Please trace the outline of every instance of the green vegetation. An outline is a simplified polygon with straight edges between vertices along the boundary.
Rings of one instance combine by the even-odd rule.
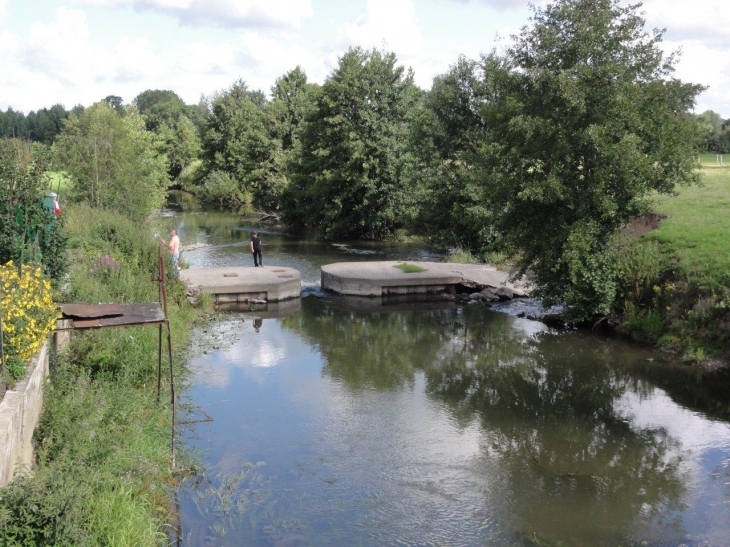
[[[398,269],[399,269],[405,273],[419,273],[423,272],[428,271],[427,269],[417,265],[404,263],[393,266]]]
[[[95,207],[111,208],[137,220],[143,220],[164,202],[165,191],[169,184],[165,158],[156,152],[157,137],[145,129],[145,121],[134,108],[127,109],[124,116],[105,102],[100,102],[87,109],[79,116],[72,114],[54,146],[56,164],[72,179],[71,196],[75,201],[88,203]]]
[[[39,263],[46,274],[56,281],[60,280],[66,271],[67,265],[65,250],[67,238],[63,229],[63,218],[54,217],[52,201],[45,199],[49,182],[46,172],[49,161],[47,147],[34,143],[12,139],[0,139],[0,264],[4,265],[9,261]]]
[[[157,331],[156,327],[115,329],[75,334],[68,354],[55,366],[36,437],[37,466],[32,477],[16,480],[0,492],[0,544],[10,546],[33,545],[105,546],[166,545],[171,506],[168,492],[176,485],[170,465],[170,421],[169,394],[163,393],[161,405],[156,402]],[[157,270],[157,246],[146,226],[111,211],[75,205],[65,211],[73,258],[69,290],[65,297],[77,302],[141,302],[157,300],[157,286],[150,280]],[[181,376],[181,351],[200,312],[187,305],[184,286],[170,278],[169,283],[169,313],[172,329],[176,375]]]
[[[411,178],[407,176],[411,167],[408,151],[408,120],[418,95],[411,73],[407,74],[402,66],[397,66],[395,54],[357,49],[349,49],[340,59],[338,67],[322,87],[301,133],[301,148],[292,183],[288,188],[284,209],[285,217],[289,222],[315,228],[323,237],[385,239],[393,236],[414,212],[414,192]]]
[[[702,174],[702,185],[682,188],[676,197],[662,196],[655,199],[654,210],[660,214],[667,215],[658,229],[647,236],[662,243],[662,246],[678,258],[678,268],[681,276],[694,281],[700,288],[710,290],[730,286],[730,199],[730,170],[716,169],[703,169]]]

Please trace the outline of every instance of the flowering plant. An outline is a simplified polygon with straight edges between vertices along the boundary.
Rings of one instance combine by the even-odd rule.
[[[26,266],[23,270],[23,275],[19,276],[17,267],[12,261],[0,267],[0,318],[2,322],[5,363],[12,379],[16,380],[25,374],[25,363],[38,351],[48,335],[54,328],[58,313],[52,298],[51,286],[48,280],[44,277],[40,268],[35,266]]]

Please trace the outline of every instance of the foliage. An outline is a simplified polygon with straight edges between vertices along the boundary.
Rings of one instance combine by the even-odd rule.
[[[301,136],[301,149],[293,178],[283,207],[287,221],[314,227],[325,237],[345,237],[379,239],[390,237],[403,225],[414,209],[414,194],[408,173],[412,162],[407,150],[407,123],[418,93],[410,73],[406,74],[402,66],[396,66],[395,54],[358,49],[349,49],[340,59],[338,67],[326,81],[317,97],[316,105],[306,120]]]
[[[239,79],[227,90],[216,95],[211,102],[211,113],[204,130],[202,140],[202,154],[205,172],[220,171],[226,173],[236,183],[239,195],[251,195],[256,202],[267,200],[264,182],[266,175],[266,166],[275,145],[269,133],[265,107],[266,99],[260,91],[250,91],[245,83]]]
[[[166,189],[169,183],[165,158],[155,151],[157,142],[154,135],[145,129],[143,119],[133,107],[127,107],[124,118],[104,101],[87,108],[81,116],[72,115],[67,122],[64,131],[59,137],[54,148],[57,162],[73,181],[71,197],[77,201],[89,203],[94,207],[114,208],[137,220],[143,220],[156,208],[162,205]]]
[[[59,103],[49,108],[43,108],[36,111],[32,111],[27,114],[8,108],[6,112],[0,111],[0,138],[16,138],[45,143],[50,146],[63,128],[63,122],[73,113],[80,114],[84,108],[79,105],[68,111]]]
[[[47,174],[48,156],[46,147],[36,144],[13,139],[0,139],[0,262],[37,260],[42,265],[45,272],[55,280],[59,280],[67,270],[66,239],[63,228],[63,219],[54,216],[52,209],[52,200],[43,196],[49,183]]]
[[[127,545],[167,545],[167,537],[164,532],[170,520],[169,490],[175,486],[169,458],[170,406],[156,402],[157,329],[137,327],[76,334],[72,340],[70,351],[55,368],[44,402],[44,409],[36,435],[37,465],[32,476],[18,479],[0,491],[0,545],[63,545],[86,546]],[[156,274],[158,246],[147,227],[111,211],[73,205],[65,210],[74,257],[68,297],[79,302],[141,302],[157,300],[157,287],[151,278]],[[170,299],[169,312],[174,345],[175,375],[180,376],[180,354],[198,314],[183,300]],[[182,285],[170,279],[170,296]]]
[[[252,198],[251,194],[241,189],[238,183],[225,171],[214,170],[207,175],[204,180],[202,186],[198,187],[196,191],[196,195],[201,198],[204,202],[214,204],[222,208],[236,208],[251,204]]]
[[[699,128],[701,135],[701,145],[703,150],[710,152],[725,154],[730,153],[730,120],[723,120],[719,114],[713,111],[709,110],[694,116]]]
[[[411,124],[411,148],[418,160],[417,175],[420,189],[417,219],[413,227],[441,245],[464,248],[477,253],[481,252],[489,240],[488,211],[482,202],[483,184],[479,173],[473,169],[473,155],[488,139],[487,127],[480,112],[486,93],[484,73],[477,62],[460,57],[447,73],[436,77],[430,90],[424,97]]]
[[[162,90],[148,90],[141,93],[135,98],[134,103],[145,120],[146,129],[158,135],[159,150],[168,159],[168,174],[172,180],[178,179],[184,170],[200,157],[200,140],[197,129],[189,116],[189,108],[178,95],[172,91]]]
[[[273,144],[273,148],[265,169],[261,195],[256,204],[269,210],[281,210],[283,197],[288,187],[294,167],[295,158],[300,145],[300,136],[305,118],[314,107],[314,102],[319,89],[317,85],[308,83],[306,73],[298,66],[276,80],[275,84],[272,88],[272,99],[267,105],[266,111]]]
[[[55,322],[58,316],[52,294],[50,282],[44,277],[40,267],[25,266],[20,275],[18,271],[18,267],[11,261],[0,267],[0,317],[3,327],[3,346],[6,363],[12,379],[17,380],[25,375],[25,365],[44,343],[48,334],[55,328]]]
[[[671,194],[676,186],[697,182],[693,159],[698,128],[687,113],[702,87],[683,83],[671,77],[676,56],[664,57],[660,48],[661,30],[647,34],[637,6],[620,7],[618,0],[567,0],[535,9],[532,26],[525,27],[505,56],[490,55],[483,60],[491,91],[483,110],[491,141],[480,158],[494,232],[494,247],[512,253],[519,251],[520,274],[529,271],[540,295],[547,303],[562,302],[568,305],[568,312],[577,322],[610,313],[616,293],[617,273],[611,259],[617,231],[633,217],[641,217],[647,208],[647,196],[652,192]]]

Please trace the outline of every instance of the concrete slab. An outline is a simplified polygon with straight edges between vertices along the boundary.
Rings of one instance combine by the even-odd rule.
[[[322,288],[340,294],[360,296],[380,296],[452,292],[457,285],[470,284],[480,287],[506,287],[514,291],[516,296],[524,296],[528,290],[525,284],[513,284],[508,281],[509,277],[508,273],[486,265],[425,262],[380,261],[382,262],[350,262],[336,263],[322,266]],[[413,264],[427,270],[419,273],[406,273],[395,266],[403,264]]]
[[[257,268],[253,267],[235,267],[188,269],[181,270],[180,277],[188,286],[197,289],[201,289],[215,296],[217,302],[226,303],[249,302],[253,300],[265,300],[269,302],[277,302],[300,297],[301,291],[301,273],[293,268],[267,266]]]

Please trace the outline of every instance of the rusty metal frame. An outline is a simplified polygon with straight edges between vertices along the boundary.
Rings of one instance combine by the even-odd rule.
[[[169,368],[170,401],[172,408],[171,433],[170,449],[171,453],[171,466],[174,470],[176,466],[176,425],[177,403],[175,393],[171,333],[170,324],[168,314],[165,266],[161,245],[158,249],[158,275],[151,280],[158,284],[158,302],[154,303],[159,305],[163,316],[158,319],[152,318],[148,320],[134,320],[128,321],[124,319],[123,311],[143,304],[119,305],[118,308],[122,310],[121,314],[115,314],[98,317],[89,317],[80,320],[69,317],[64,318],[72,320],[72,326],[67,328],[57,328],[56,332],[80,330],[93,330],[105,328],[117,328],[122,327],[158,325],[158,357],[157,380],[157,404],[160,402],[162,374],[162,345],[163,325],[166,330],[167,349]],[[103,322],[106,318],[107,324]]]

